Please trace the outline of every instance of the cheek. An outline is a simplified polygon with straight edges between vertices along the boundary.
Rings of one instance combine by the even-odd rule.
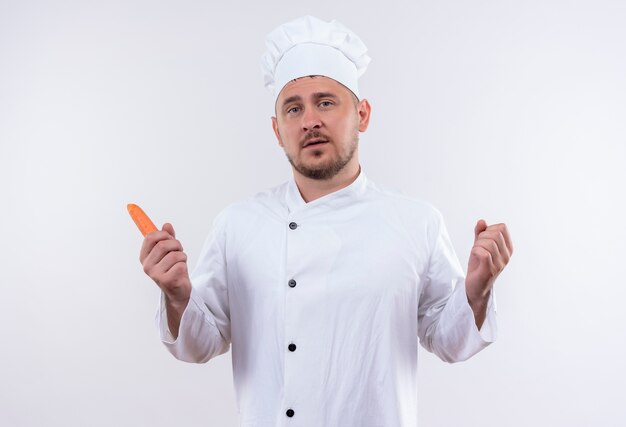
[[[338,134],[341,135],[342,139],[346,140],[353,139],[355,132],[358,132],[358,122],[353,120],[349,120],[342,123],[338,123],[336,129],[338,129]]]
[[[298,143],[300,135],[299,130],[288,127],[282,127],[281,130],[281,139],[284,145],[289,147],[294,145]]]

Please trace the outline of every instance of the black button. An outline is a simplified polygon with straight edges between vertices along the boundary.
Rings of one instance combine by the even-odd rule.
[[[294,287],[296,286],[296,281],[294,279],[290,279],[292,280],[289,280],[288,285],[293,288]]]
[[[293,417],[295,413],[292,409],[288,409],[286,412],[286,415],[289,417]]]
[[[289,228],[292,230],[294,230],[298,227],[297,223],[293,222],[292,221],[289,225]]]
[[[292,352],[294,352],[296,349],[296,345],[292,343],[290,345],[289,343],[288,349]]]

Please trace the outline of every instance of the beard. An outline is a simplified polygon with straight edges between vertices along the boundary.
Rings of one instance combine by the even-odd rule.
[[[356,128],[348,145],[345,150],[341,151],[335,156],[325,162],[313,165],[308,165],[301,161],[295,160],[286,150],[285,153],[288,160],[295,170],[305,177],[316,180],[330,180],[340,172],[353,158],[358,146],[359,134]],[[324,135],[318,132],[314,132],[308,135],[305,139],[309,139],[319,137],[323,137],[327,139]],[[321,150],[312,149],[312,153],[309,154],[317,158],[323,154]]]

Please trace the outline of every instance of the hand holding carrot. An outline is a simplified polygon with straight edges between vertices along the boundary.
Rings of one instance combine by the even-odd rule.
[[[179,240],[175,239],[175,232],[173,226],[168,223],[164,224],[162,230],[158,230],[144,212],[137,205],[129,205],[128,209],[133,219],[145,236],[140,252],[140,261],[146,274],[155,282],[164,293],[167,313],[169,330],[173,336],[177,338],[181,317],[188,303],[191,293],[191,283],[188,272],[187,263],[187,257]]]
[[[158,230],[147,234],[144,240],[140,253],[140,261],[146,274],[155,281],[155,282],[172,302],[186,305],[191,293],[191,284],[188,273],[187,264],[187,257],[179,240],[175,239],[175,232],[171,224],[166,223],[160,231]]]
[[[146,274],[160,287],[164,294],[169,328],[170,332],[175,339],[178,335],[180,321],[190,298],[191,292],[191,284],[187,267],[187,257],[180,242],[175,237],[175,232],[171,224],[166,223],[161,230],[154,231],[146,235],[140,253],[140,261]]]

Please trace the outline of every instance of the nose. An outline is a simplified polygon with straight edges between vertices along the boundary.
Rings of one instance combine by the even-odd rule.
[[[306,108],[302,117],[302,125],[303,131],[307,131],[320,128],[322,124],[320,114],[313,108]]]

